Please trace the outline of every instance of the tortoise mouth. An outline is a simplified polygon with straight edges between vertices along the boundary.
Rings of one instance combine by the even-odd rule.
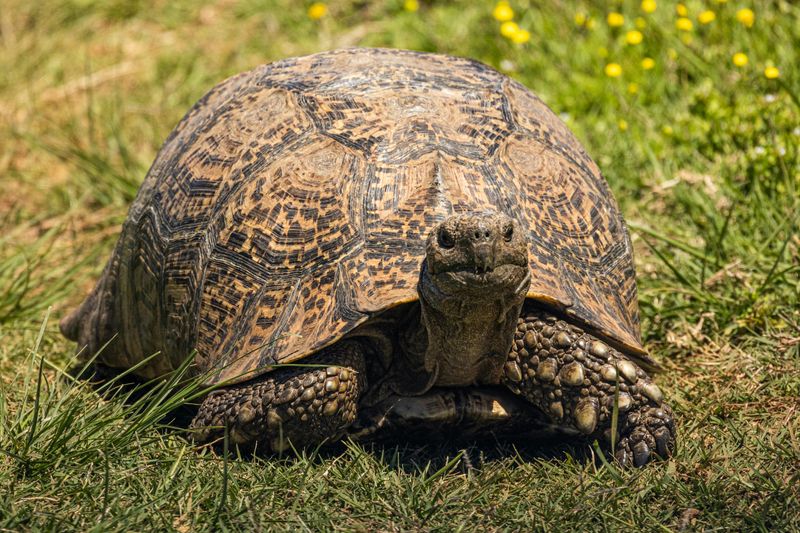
[[[458,268],[430,275],[432,282],[443,292],[450,293],[462,290],[478,289],[482,291],[489,291],[493,294],[498,290],[504,293],[511,292],[515,293],[526,290],[530,280],[530,270],[527,265],[503,264],[492,269],[484,270],[476,268]]]

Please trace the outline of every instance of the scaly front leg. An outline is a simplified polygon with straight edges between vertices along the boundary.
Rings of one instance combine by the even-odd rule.
[[[202,403],[191,425],[196,441],[206,442],[223,436],[226,426],[234,443],[254,445],[258,443],[274,451],[281,451],[291,444],[298,446],[315,446],[324,442],[337,440],[356,418],[358,399],[366,386],[365,375],[364,348],[358,341],[346,340],[331,346],[293,366],[280,368],[247,382],[212,392]],[[303,367],[304,362],[313,366]]]
[[[554,422],[578,430],[585,435],[596,435],[610,442],[612,414],[616,394],[619,417],[617,432],[616,457],[623,464],[644,465],[652,459],[654,454],[666,458],[673,452],[675,443],[675,429],[672,411],[669,406],[663,403],[662,393],[645,372],[629,358],[576,326],[567,323],[544,311],[525,308],[518,323],[512,348],[504,370],[504,384],[553,418]]]

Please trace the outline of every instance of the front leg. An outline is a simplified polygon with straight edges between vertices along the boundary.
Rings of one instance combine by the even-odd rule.
[[[643,465],[652,459],[654,454],[666,458],[673,452],[675,441],[675,428],[671,408],[663,402],[662,393],[643,370],[623,354],[575,326],[558,319],[543,310],[524,310],[515,331],[515,339],[504,371],[504,384],[553,418],[553,422],[578,430],[585,435],[596,435],[610,442],[612,414],[616,394],[619,414],[617,432],[616,457],[623,464]]]
[[[280,368],[247,382],[212,392],[202,403],[191,425],[196,442],[206,442],[222,437],[227,426],[234,443],[249,445],[259,444],[275,452],[285,450],[290,443],[296,446],[315,446],[325,442],[337,440],[356,419],[358,400],[366,385],[365,376],[364,348],[358,341],[344,340],[290,366]]]

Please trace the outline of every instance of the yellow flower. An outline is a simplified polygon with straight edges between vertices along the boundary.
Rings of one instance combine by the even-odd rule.
[[[590,30],[591,30],[595,27],[596,23],[596,20],[593,18],[589,18],[586,23],[586,28]]]
[[[681,17],[687,17],[688,15],[688,10],[684,4],[680,3],[676,5],[676,13]]]
[[[501,22],[505,22],[510,21],[514,18],[514,12],[513,10],[507,1],[500,0],[496,5],[493,11],[493,17],[497,20]]]
[[[616,63],[608,63],[604,69],[606,76],[614,78],[619,77],[622,73],[622,66]]]
[[[313,20],[318,20],[325,16],[328,12],[328,8],[326,4],[321,2],[314,2],[308,9],[307,13],[309,18]]]
[[[512,42],[519,44],[524,44],[530,40],[530,33],[528,30],[520,29],[511,36]]]
[[[515,21],[506,21],[501,24],[500,29],[501,35],[507,38],[517,44],[524,44],[530,40],[530,32],[527,30],[521,29]]]
[[[647,23],[645,19],[641,17],[637,17],[634,22],[635,22],[636,27],[640,29],[643,29],[647,27]]]
[[[624,16],[617,12],[610,12],[607,16],[607,23],[612,27],[621,27],[624,23]]]
[[[749,60],[747,55],[743,53],[739,52],[739,53],[734,54],[732,60],[735,66],[739,67],[743,67],[747,65]]]
[[[764,73],[765,77],[769,79],[775,79],[779,77],[780,76],[780,72],[778,68],[773,66],[769,66],[765,68]]]
[[[579,26],[583,26],[586,22],[587,18],[586,14],[582,12],[579,12],[575,14],[574,19],[575,24]]]
[[[737,11],[736,16],[737,20],[744,25],[749,28],[754,25],[755,18],[755,14],[750,8],[744,8]]]
[[[628,128],[628,124],[626,120],[622,119],[621,118],[618,122],[618,128],[622,131],[626,131]]]
[[[641,8],[644,12],[648,13],[652,13],[656,10],[657,6],[657,4],[655,0],[642,0],[641,4]]]
[[[702,24],[708,24],[712,22],[716,19],[716,15],[713,11],[709,10],[705,10],[698,15],[698,21]]]
[[[639,89],[638,83],[632,82],[628,84],[627,89],[628,93],[633,94],[634,94],[638,93]]]
[[[685,17],[681,17],[676,20],[676,29],[683,31],[691,31],[693,28],[693,24],[691,20]]]
[[[646,57],[641,61],[641,67],[645,70],[650,70],[654,68],[655,66],[655,62],[652,58]]]
[[[673,132],[673,128],[671,126],[667,125],[666,125],[662,127],[662,133],[668,136],[672,136]]]
[[[507,38],[511,39],[513,35],[519,31],[519,27],[516,22],[510,21],[502,23],[500,29],[501,35]]]
[[[405,0],[404,4],[404,8],[405,10],[410,12],[414,12],[418,11],[419,7],[419,5],[418,0]]]
[[[643,39],[642,33],[637,30],[631,30],[626,33],[626,42],[631,45],[636,45],[641,43]]]
[[[683,33],[679,35],[680,39],[684,44],[688,46],[689,45],[693,42],[693,38],[692,34],[688,33]]]

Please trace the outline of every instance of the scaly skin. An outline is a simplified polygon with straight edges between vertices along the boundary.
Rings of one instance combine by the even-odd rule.
[[[232,441],[238,444],[267,444],[272,451],[282,451],[291,444],[299,447],[337,440],[355,419],[358,399],[365,387],[365,367],[363,349],[359,342],[346,340],[323,350],[318,354],[304,360],[303,364],[329,366],[292,367],[275,370],[255,380],[213,392],[203,402],[191,425],[196,441],[205,442],[224,436],[224,427],[228,427]]]
[[[675,446],[675,429],[671,408],[663,403],[660,391],[643,370],[627,357],[580,328],[565,322],[545,311],[526,308],[518,321],[510,354],[504,369],[503,384],[552,418],[553,423],[610,442],[612,408],[617,387],[619,416],[615,453],[617,460],[624,465],[642,466],[658,457],[667,458]],[[252,381],[212,393],[203,403],[192,424],[197,441],[208,441],[222,436],[226,424],[235,443],[266,445],[273,451],[283,450],[291,443],[298,448],[339,439],[356,419],[359,399],[366,388],[364,350],[358,341],[345,340],[308,359],[309,365],[330,365],[326,368],[302,367],[278,369]],[[441,413],[422,410],[404,422],[402,412],[393,412],[395,424],[410,430],[422,423],[417,418],[429,415],[437,427],[442,426]],[[480,409],[474,416],[481,418]]]
[[[517,324],[515,339],[504,370],[504,384],[550,416],[554,422],[610,442],[612,414],[616,387],[619,391],[618,402],[619,415],[616,457],[622,464],[644,465],[657,455],[666,458],[673,452],[675,440],[675,427],[671,408],[664,403],[661,392],[644,371],[626,356],[576,326],[567,323],[544,311],[525,308]]]
[[[385,414],[373,408],[376,425],[367,420],[365,427],[380,427],[382,418],[397,427],[433,424],[436,432],[447,433],[446,422],[462,431],[472,422],[488,430],[494,404],[502,407],[501,401],[481,393],[480,388],[504,385],[550,417],[556,426],[609,440],[615,429],[616,455],[621,464],[644,465],[657,455],[666,458],[674,448],[675,430],[671,409],[662,403],[662,393],[635,361],[578,327],[561,320],[524,299],[530,280],[526,239],[514,220],[501,214],[452,215],[428,236],[426,260],[419,279],[420,319],[406,324],[385,324],[390,332],[404,326],[397,351],[387,342],[385,358],[395,357],[394,364],[384,377],[390,388],[383,390],[374,378],[370,406],[389,405]],[[358,417],[359,401],[366,387],[365,344],[351,338],[335,344],[302,361],[329,367],[277,369],[253,380],[212,394],[204,401],[193,423],[198,441],[220,437],[227,426],[234,443],[263,443],[276,452],[291,444],[298,446],[315,445],[340,438]],[[520,414],[498,409],[499,423],[524,419]],[[462,392],[476,387],[478,402],[469,402]],[[612,413],[616,402],[620,415],[617,427],[612,429]],[[399,398],[386,403],[389,390]]]

